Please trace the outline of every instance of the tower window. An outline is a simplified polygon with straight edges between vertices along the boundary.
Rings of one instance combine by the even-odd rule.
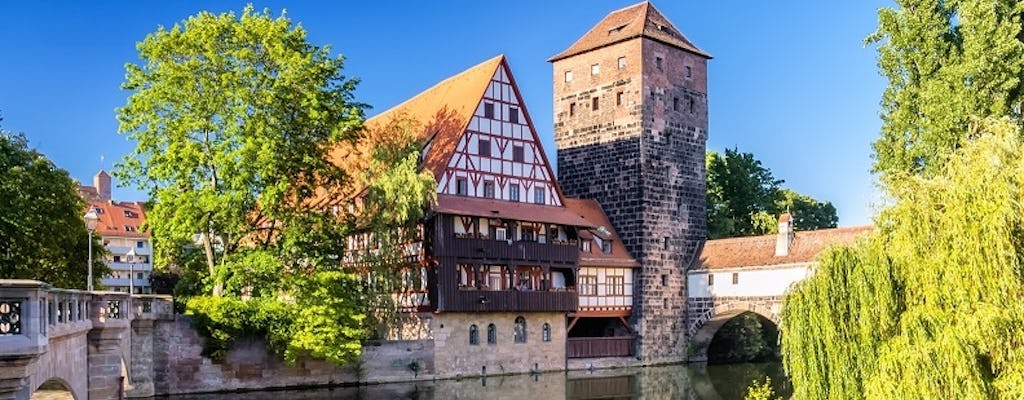
[[[599,97],[593,97],[592,100],[592,110],[596,111],[599,110]]]
[[[624,69],[626,66],[626,57],[622,56],[623,57],[619,57],[617,61],[618,69]]]
[[[576,103],[574,102],[572,103],[570,103],[569,112],[570,117],[575,116],[576,110]]]
[[[518,108],[514,107],[510,107],[509,110],[509,122],[516,123],[520,122],[519,121],[519,112]]]
[[[513,154],[512,154],[514,163],[515,162],[524,162],[524,147],[520,145],[514,145],[513,148]]]
[[[468,182],[466,178],[456,178],[456,194],[464,196],[468,194]]]
[[[616,93],[616,104],[617,106],[621,106],[623,102],[624,93],[620,91]]]
[[[571,82],[573,78],[573,74],[572,71],[565,71],[564,74],[564,81],[568,83],[569,82]]]
[[[673,111],[678,111],[679,105],[679,100],[676,96],[676,98],[673,98],[673,104],[672,109],[673,107]]]
[[[546,193],[545,192],[545,188],[536,188],[534,192],[535,193],[535,197],[534,202],[537,204],[545,204]]]
[[[708,286],[714,286],[714,275],[709,273],[707,283],[708,281]]]
[[[739,283],[739,274],[737,273],[732,273],[732,284],[735,285]]]
[[[494,118],[494,104],[492,103],[485,103],[484,106],[484,117],[487,118]]]
[[[694,113],[695,105],[694,106],[695,101],[694,101],[693,97],[688,97],[688,103],[689,113]]]
[[[663,58],[661,57],[657,57],[655,58],[656,68],[660,71],[664,70],[663,69]]]
[[[488,139],[480,139],[478,142],[478,153],[480,156],[491,157],[491,141]]]
[[[691,78],[692,76],[692,71],[690,66],[686,66],[685,69],[685,77],[687,78]]]
[[[489,198],[494,198],[495,196],[495,185],[493,181],[485,181],[484,184],[484,197]]]
[[[591,69],[591,74],[594,75],[598,75],[600,72],[600,65],[598,64],[592,64]]]
[[[668,284],[668,275],[666,274],[662,274],[661,277],[661,282],[662,286],[667,286]]]
[[[663,248],[664,250],[668,250],[670,246],[670,238],[668,237],[664,237],[663,240]]]

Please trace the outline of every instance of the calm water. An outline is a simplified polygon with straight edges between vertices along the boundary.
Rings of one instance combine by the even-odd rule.
[[[580,371],[534,375],[524,375],[454,380],[297,391],[253,392],[248,393],[170,397],[174,400],[315,400],[339,399],[348,400],[393,399],[425,400],[430,399],[523,399],[536,400],[635,399],[672,400],[676,399],[721,400],[742,400],[747,386],[754,380],[769,376],[776,386],[776,392],[788,397],[788,390],[783,384],[781,365],[777,363],[710,366],[677,365],[631,369]]]

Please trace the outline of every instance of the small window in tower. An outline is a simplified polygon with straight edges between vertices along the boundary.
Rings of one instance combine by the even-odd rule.
[[[663,250],[668,250],[670,246],[670,238],[668,237],[664,237],[663,240]]]
[[[732,272],[732,284],[735,285],[739,283],[739,274],[734,272],[733,274]]]
[[[484,197],[489,198],[495,198],[495,183],[492,181],[485,181],[484,184]]]
[[[570,103],[569,111],[569,115],[570,117],[575,116],[576,110],[576,103],[574,102],[572,103]]]
[[[688,97],[688,103],[689,113],[694,113],[695,107],[695,101],[693,97]]]
[[[468,182],[466,178],[456,178],[456,194],[459,195],[464,195],[462,196],[468,195]]]
[[[480,156],[489,157],[491,156],[491,141],[488,139],[480,139],[478,142],[478,153]]]
[[[618,69],[624,69],[626,66],[626,57],[622,56],[623,57],[619,57],[617,61]]]
[[[656,68],[660,71],[664,70],[663,69],[663,58],[661,57],[656,57],[655,62],[656,64]]]
[[[686,66],[685,69],[685,77],[687,78],[691,78],[692,76],[692,71],[690,66]]]
[[[679,100],[676,96],[674,99],[673,97],[673,107],[672,105],[673,111],[678,111],[679,105]]]
[[[514,107],[510,107],[509,110],[509,122],[514,123],[518,123],[519,121],[519,112],[518,108]]]
[[[519,186],[518,184],[514,184],[509,187],[509,200],[514,202],[518,202],[520,200],[519,197]]]
[[[494,104],[489,102],[484,104],[484,117],[487,118],[494,118]]]
[[[709,272],[707,283],[708,281],[708,286],[714,286],[714,274],[710,274]]]
[[[623,102],[624,93],[620,91],[621,92],[617,92],[616,97],[616,104],[617,106],[621,106]]]
[[[591,74],[594,75],[598,75],[600,72],[600,65],[598,64],[592,64],[591,69]]]
[[[546,202],[546,197],[545,188],[537,188],[534,190],[535,196],[534,203],[539,204],[545,204]]]
[[[516,162],[524,162],[524,147],[520,145],[514,145],[513,148],[513,161]]]
[[[596,111],[599,110],[599,97],[593,97],[592,100],[592,110]]]
[[[667,286],[668,284],[669,279],[667,274],[662,274],[661,277],[661,282],[662,286]]]
[[[565,71],[564,76],[564,81],[568,83],[569,82],[571,82],[573,78],[573,74],[572,71]]]

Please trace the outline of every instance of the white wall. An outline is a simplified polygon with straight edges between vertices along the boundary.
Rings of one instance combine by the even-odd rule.
[[[701,270],[688,272],[688,298],[734,296],[782,296],[792,284],[805,278],[812,272],[810,263],[805,264],[791,264],[774,268],[768,268],[762,267],[713,270]],[[714,284],[709,286],[708,273],[714,274]],[[738,282],[733,285],[733,274],[738,274]]]

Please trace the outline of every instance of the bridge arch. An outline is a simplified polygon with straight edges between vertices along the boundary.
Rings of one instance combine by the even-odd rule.
[[[707,355],[710,344],[718,330],[733,318],[746,312],[751,312],[759,315],[769,320],[777,326],[780,326],[781,318],[772,306],[756,302],[736,300],[723,303],[708,309],[696,317],[688,328],[689,344],[689,361],[700,362],[707,361]]]
[[[29,400],[84,400],[84,397],[80,395],[76,396],[70,384],[61,378],[51,377],[45,381],[31,393]]]

